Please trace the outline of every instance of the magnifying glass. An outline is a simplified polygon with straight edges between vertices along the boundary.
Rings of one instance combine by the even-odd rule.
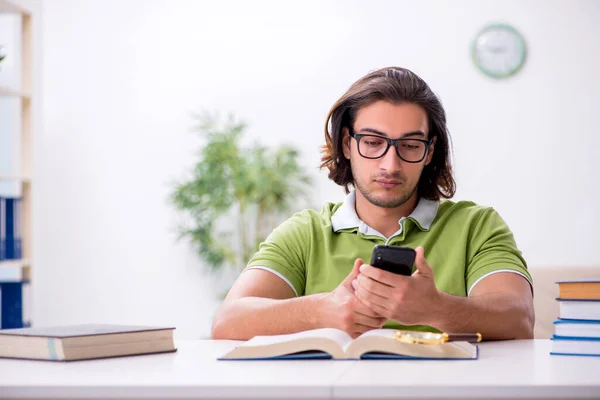
[[[414,344],[416,343],[421,344],[441,344],[453,341],[465,341],[473,343],[481,342],[483,336],[479,333],[438,333],[415,331],[407,331],[397,330],[394,334],[394,338],[400,342]]]

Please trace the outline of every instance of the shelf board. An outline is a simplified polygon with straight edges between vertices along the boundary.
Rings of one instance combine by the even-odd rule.
[[[4,260],[0,261],[0,282],[10,282],[31,281],[31,262],[27,259],[11,259],[9,260]]]
[[[29,93],[4,86],[0,86],[0,97],[19,97],[26,100],[30,100],[31,96]]]
[[[18,181],[24,183],[31,183],[31,179],[29,177],[9,176],[4,175],[0,175],[0,181]]]
[[[23,8],[6,0],[0,0],[0,13],[14,13],[26,15],[30,15],[30,12]]]

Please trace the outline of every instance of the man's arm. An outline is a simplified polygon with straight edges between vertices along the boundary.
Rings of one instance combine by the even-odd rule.
[[[271,272],[259,269],[251,269],[242,273],[231,289],[213,321],[212,331],[211,335],[213,339],[229,339],[246,340],[258,335],[269,335],[293,333],[311,329],[329,327],[341,329],[354,337],[372,329],[381,328],[386,320],[363,305],[353,294],[352,282],[358,275],[362,260],[357,259],[352,271],[333,292],[316,294],[295,298],[295,293],[287,283]]]
[[[295,297],[295,293],[287,283],[271,272],[259,269],[251,269],[241,274],[234,284],[212,322],[212,339],[223,339],[246,340],[257,335],[264,335],[290,333],[314,328],[317,324],[316,304],[322,295]]]
[[[501,272],[484,278],[472,289],[470,297],[459,297],[440,292],[436,289],[432,270],[424,258],[423,248],[418,247],[415,263],[417,270],[411,277],[401,276],[366,265],[361,268],[361,272],[353,284],[358,298],[370,309],[390,319],[406,325],[426,324],[443,331],[457,333],[480,332],[485,340],[499,339],[533,338],[534,315],[531,289],[526,279],[517,274]]]
[[[501,272],[489,276],[480,281],[472,290],[469,297],[460,297],[442,293],[437,311],[432,313],[430,325],[446,332],[480,332],[486,340],[501,339],[532,339],[535,319],[534,314],[532,293],[529,282],[520,275],[508,272]]]

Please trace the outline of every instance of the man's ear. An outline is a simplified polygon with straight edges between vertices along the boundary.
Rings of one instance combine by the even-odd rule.
[[[428,150],[428,153],[426,158],[425,165],[429,165],[433,157],[435,145],[437,141],[437,136],[432,139],[432,142]]]
[[[349,134],[349,130],[347,127],[343,127],[345,128],[342,128],[342,146],[344,157],[349,160],[350,159],[351,149],[350,145],[351,141],[351,138]]]

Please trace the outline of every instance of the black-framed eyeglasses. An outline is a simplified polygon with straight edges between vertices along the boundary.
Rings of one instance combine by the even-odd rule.
[[[404,139],[390,139],[378,135],[368,134],[358,134],[350,127],[350,136],[354,138],[357,142],[358,151],[361,156],[368,159],[377,159],[383,157],[387,152],[391,146],[394,146],[397,154],[403,161],[410,163],[416,163],[420,162],[424,159],[433,140],[415,139],[410,138]]]

